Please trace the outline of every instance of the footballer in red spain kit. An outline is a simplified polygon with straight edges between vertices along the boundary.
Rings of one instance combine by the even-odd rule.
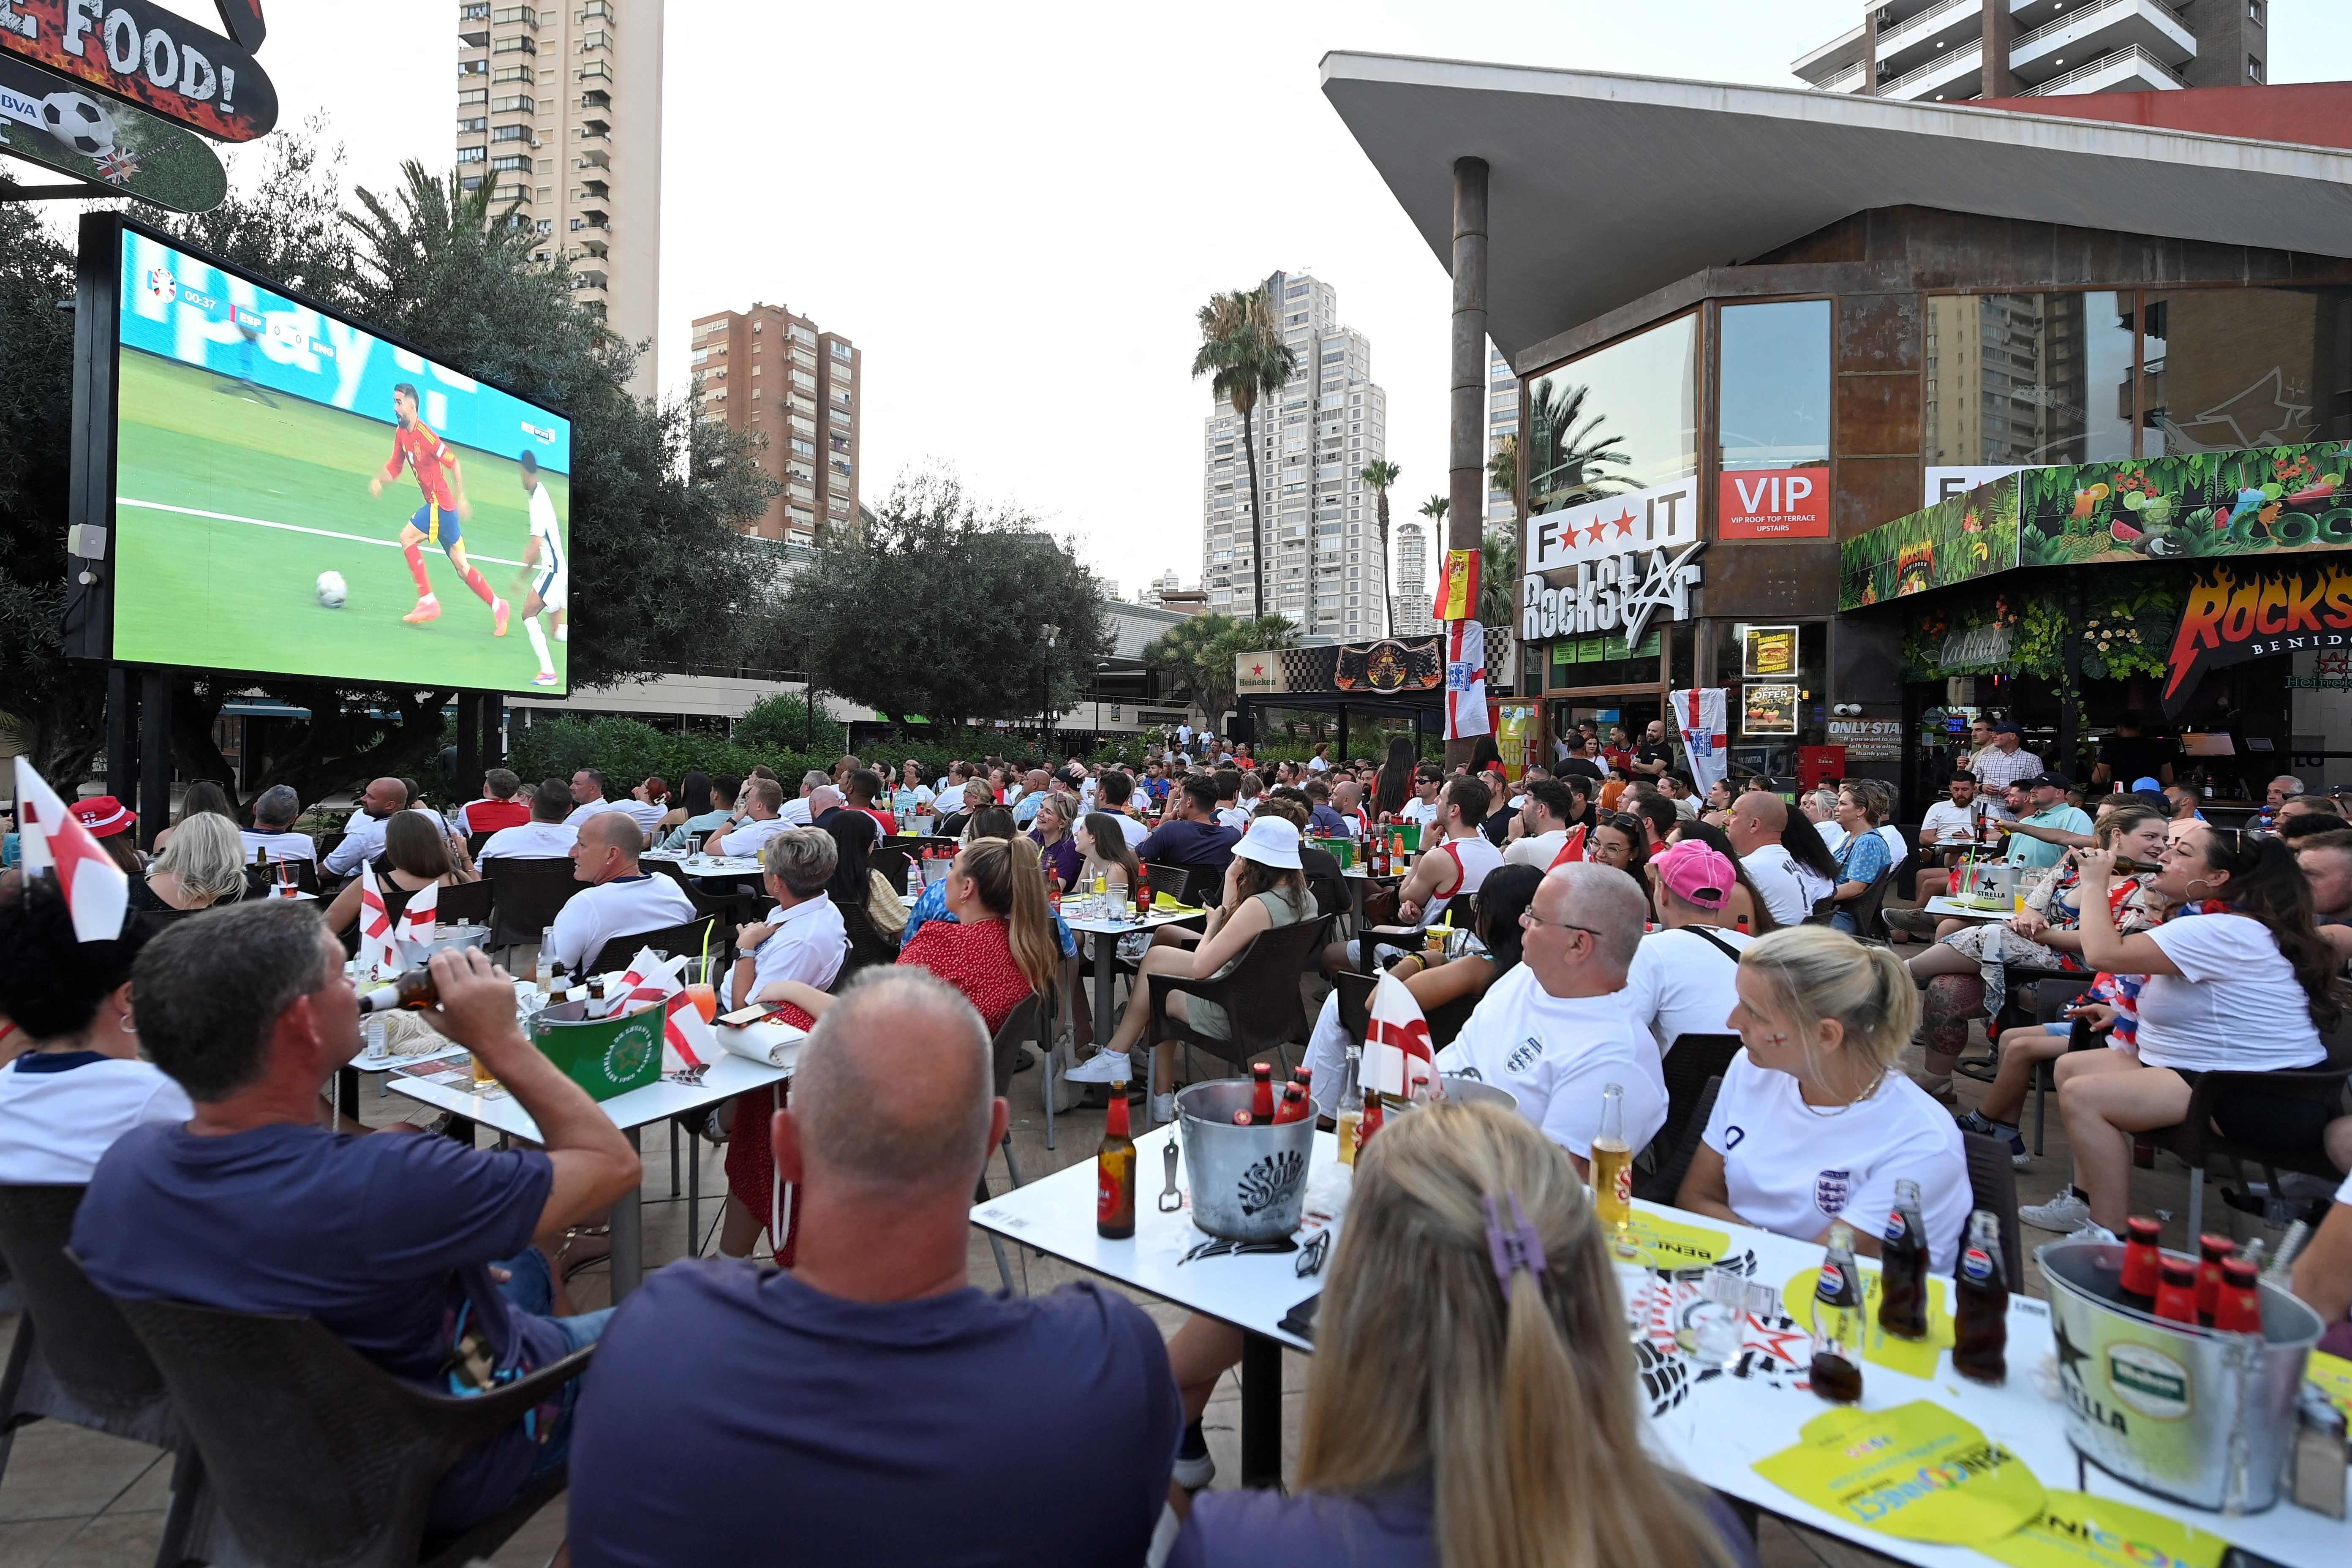
[[[507,635],[509,607],[468,562],[462,539],[462,520],[471,512],[463,494],[462,472],[455,452],[420,418],[416,387],[405,382],[395,384],[393,398],[397,425],[392,456],[383,470],[370,479],[371,496],[381,497],[385,482],[396,479],[404,465],[414,473],[425,500],[400,531],[400,544],[420,596],[416,607],[403,619],[415,625],[436,619],[442,611],[432,589],[423,553],[425,544],[438,544],[465,584],[491,608],[496,637]]]

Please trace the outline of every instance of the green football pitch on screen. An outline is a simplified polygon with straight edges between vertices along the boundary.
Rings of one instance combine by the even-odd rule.
[[[496,637],[492,610],[469,589],[438,545],[421,547],[441,616],[422,625],[404,622],[418,600],[398,537],[423,498],[407,471],[369,494],[392,453],[394,426],[124,347],[120,352],[113,655],[123,661],[317,677],[394,686],[533,692],[539,665],[522,625],[529,515],[517,455],[456,447],[471,516],[462,522],[464,548],[494,593],[511,602],[508,635]],[[563,522],[568,562],[569,478],[542,468],[539,476]],[[568,648],[546,620],[560,692],[569,690]],[[330,571],[342,576],[349,596],[339,608],[323,602],[318,579]]]

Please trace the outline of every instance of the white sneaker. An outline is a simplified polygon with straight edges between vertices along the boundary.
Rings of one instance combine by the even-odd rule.
[[[2063,1237],[2067,1242],[2101,1242],[2113,1244],[2118,1242],[2119,1238],[2105,1227],[2091,1222],[2086,1222]]]
[[[2037,1228],[2068,1236],[2091,1222],[2087,1202],[2082,1195],[2070,1187],[2045,1204],[2021,1207],[2019,1214],[2021,1219]]]
[[[1173,1121],[1175,1114],[1175,1098],[1173,1092],[1155,1095],[1151,1097],[1152,1120],[1155,1124],[1164,1124]]]
[[[1070,1069],[1065,1076],[1067,1081],[1081,1083],[1111,1083],[1131,1081],[1131,1063],[1128,1053],[1102,1050]]]

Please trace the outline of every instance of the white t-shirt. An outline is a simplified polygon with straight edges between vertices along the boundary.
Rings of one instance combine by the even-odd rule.
[[[1815,830],[1828,852],[1834,857],[1839,854],[1850,837],[1846,829],[1833,820],[1814,824]]]
[[[651,835],[657,829],[668,808],[661,805],[625,799],[613,804],[617,809],[626,812],[645,834]]]
[[[2182,973],[2149,975],[2140,993],[2137,1047],[2146,1065],[2202,1070],[2280,1070],[2312,1066],[2326,1056],[2309,1015],[2308,998],[2266,926],[2245,915],[2216,913],[2171,920],[2147,932]]]
[[[99,1161],[116,1140],[135,1126],[152,1121],[182,1121],[193,1116],[193,1106],[182,1088],[152,1063],[84,1051],[47,1053],[26,1052],[0,1072],[0,1184],[87,1184]]]
[[[1744,1049],[1732,1058],[1702,1137],[1724,1158],[1728,1206],[1747,1223],[1791,1238],[1813,1242],[1840,1216],[1862,1234],[1884,1237],[1899,1178],[1918,1183],[1934,1270],[1948,1274],[1955,1262],[1973,1201],[1961,1132],[1954,1119],[1898,1069],[1890,1071],[1869,1098],[1832,1110],[1805,1104],[1796,1077],[1754,1065]]]
[[[1807,881],[1818,883],[1820,879],[1798,866],[1785,846],[1776,842],[1763,846],[1741,858],[1742,868],[1763,898],[1776,923],[1784,927],[1801,924],[1811,911],[1814,900],[1822,894],[1808,890]]]
[[[1318,755],[1307,760],[1306,766],[1311,772],[1319,773],[1328,771],[1330,764],[1324,759]]]
[[[1881,824],[1874,831],[1887,846],[1890,856],[1890,865],[1900,867],[1911,853],[1900,829],[1892,823]]]
[[[695,906],[677,882],[667,875],[641,874],[583,889],[566,902],[552,923],[554,956],[574,972],[597,956],[609,938],[684,924],[696,919]]]
[[[565,818],[565,825],[576,828],[590,816],[608,811],[625,811],[637,803],[627,800],[598,800],[575,806],[574,810]]]
[[[822,990],[830,987],[839,972],[847,946],[845,921],[830,897],[820,895],[804,900],[787,910],[772,905],[763,921],[775,928],[753,954],[752,995],[757,995],[772,984],[794,980]],[[732,973],[722,987],[730,1008],[743,1005],[732,996]]]
[[[1648,1145],[1666,1118],[1667,1098],[1656,1044],[1629,1009],[1622,992],[1597,997],[1557,998],[1543,990],[1531,969],[1522,963],[1495,981],[1456,1037],[1435,1058],[1441,1072],[1465,1073],[1514,1093],[1518,1110],[1554,1142],[1587,1159],[1600,1127],[1603,1088],[1612,1082],[1623,1087],[1624,1139],[1636,1153]]]
[[[267,850],[273,863],[279,859],[316,861],[315,842],[307,835],[298,832],[271,832],[241,827],[239,831],[244,853],[249,858],[257,850]]]
[[[1403,805],[1398,815],[1403,819],[1417,823],[1425,828],[1435,823],[1439,818],[1443,806],[1442,801],[1424,801],[1416,796]]]
[[[755,857],[765,843],[778,833],[795,826],[805,826],[805,801],[802,800],[803,820],[796,825],[782,817],[765,819],[747,819],[719,841],[719,847],[722,855],[732,857]]]
[[[1150,834],[1152,830],[1149,826],[1124,813],[1114,814],[1130,847],[1139,846]]]
[[[1736,987],[1737,960],[1717,950],[1708,939],[1717,939],[1737,954],[1754,939],[1748,933],[1706,927],[1706,936],[1685,928],[1654,931],[1643,937],[1628,972],[1624,995],[1634,1016],[1647,1024],[1663,1053],[1685,1034],[1722,1034],[1729,1032],[1727,1020],[1738,1001]]]
[[[1556,829],[1542,834],[1512,841],[1505,847],[1504,856],[1506,862],[1548,871],[1565,846],[1569,835],[1567,829]]]
[[[1251,812],[1237,805],[1231,807],[1221,807],[1216,810],[1215,816],[1219,824],[1238,832],[1246,833],[1251,824]]]
[[[805,795],[784,800],[780,809],[778,820],[787,826],[807,826],[812,825],[809,798]]]
[[[1924,815],[1921,826],[1923,842],[1927,833],[1933,832],[1941,842],[1972,837],[1974,807],[1958,805],[1948,798],[1932,804]]]
[[[534,821],[495,831],[484,843],[477,860],[497,858],[568,858],[576,841],[577,828],[565,824]]]

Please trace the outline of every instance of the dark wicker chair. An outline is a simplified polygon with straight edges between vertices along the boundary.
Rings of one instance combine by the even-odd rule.
[[[461,1532],[428,1538],[425,1517],[435,1486],[455,1460],[516,1423],[586,1369],[593,1347],[576,1352],[513,1383],[471,1398],[433,1394],[382,1372],[315,1320],[299,1316],[245,1314],[174,1301],[126,1300],[118,1305],[157,1363],[203,1462],[208,1505],[194,1531],[193,1556],[267,1563],[279,1568],[453,1568],[491,1553],[565,1487],[562,1467],[531,1482],[508,1508]],[[237,1550],[213,1551],[212,1531],[226,1531]]]
[[[111,1300],[96,1288],[66,1248],[84,1188],[79,1185],[20,1184],[0,1186],[0,1256],[21,1300],[21,1310],[5,1374],[0,1374],[0,1473],[5,1471],[16,1428],[45,1417],[170,1449],[175,1454],[171,1503],[155,1560],[159,1568],[175,1568],[184,1559],[202,1484],[193,1445],[176,1419],[163,1377]]]
[[[316,896],[320,892],[316,863],[307,859],[289,858],[282,865],[290,873],[297,889]],[[247,898],[266,898],[278,879],[278,866],[275,862],[267,871],[250,866],[247,868]]]
[[[1702,1139],[1704,1130],[1720,1089],[1721,1079],[1710,1078],[1705,1081],[1685,1119],[1683,1131],[1671,1153],[1636,1187],[1636,1195],[1651,1202],[1672,1205],[1676,1202],[1681,1185]]]
[[[2342,1174],[2327,1161],[2318,1135],[2326,1118],[2315,1114],[2311,1140],[2299,1145],[2273,1145],[2235,1141],[2214,1126],[2215,1116],[2225,1111],[2227,1101],[2238,1096],[2308,1100],[2333,1110],[2340,1110],[2345,1085],[2352,1079],[2352,1019],[2323,1037],[2329,1054],[2324,1065],[2305,1069],[2263,1071],[2207,1070],[2196,1082],[2187,1115],[2175,1126],[2142,1134],[2146,1141],[2181,1158],[2189,1168],[2188,1235],[2201,1234],[2205,1173],[2216,1156],[2228,1159],[2242,1179],[2248,1162],[2260,1167],[2275,1193],[2278,1172],[2284,1169],[2335,1181]]]
[[[492,831],[468,833],[466,843],[468,855],[478,858],[481,849],[492,836]]]
[[[1335,990],[1339,999],[1339,1020],[1350,1039],[1361,1047],[1368,1038],[1370,1004],[1378,984],[1378,976],[1346,970],[1334,977]]]
[[[649,931],[609,937],[586,965],[583,973],[593,975],[624,970],[640,949],[648,947],[669,956],[698,956],[707,949],[723,970],[730,946],[729,932],[709,916]]]
[[[908,848],[893,842],[887,842],[870,850],[868,858],[869,869],[882,874],[894,890],[904,890],[908,869],[912,858]]]
[[[1313,1023],[1300,999],[1300,973],[1308,954],[1317,951],[1328,938],[1331,921],[1318,917],[1262,932],[1243,953],[1231,973],[1221,979],[1194,979],[1171,974],[1149,973],[1150,1017],[1146,1042],[1173,1041],[1198,1047],[1239,1068],[1266,1051],[1275,1051],[1287,1070],[1287,1045],[1307,1040]],[[1229,1038],[1202,1034],[1169,1014],[1168,998],[1177,993],[1214,1002],[1223,1009],[1233,1032]]]
[[[899,950],[898,944],[882,934],[874,925],[866,909],[853,904],[838,904],[837,908],[849,941],[849,950],[841,972],[842,979],[862,968],[896,963]]]
[[[564,905],[585,885],[577,881],[570,858],[499,857],[484,863],[484,879],[492,889],[491,932],[488,945],[498,948],[537,943]]]
[[[1723,1034],[1685,1034],[1677,1037],[1664,1058],[1663,1072],[1668,1096],[1667,1117],[1652,1143],[1662,1158],[1677,1148],[1707,1082],[1720,1079],[1742,1047],[1741,1037],[1736,1033]]]
[[[435,918],[442,924],[465,923],[488,924],[493,913],[494,893],[490,883],[484,879],[445,886],[437,891]]]
[[[1046,1046],[1040,1034],[1040,1019],[1053,1016],[1047,999],[1033,994],[1017,1005],[996,1033],[992,1043],[993,1091],[999,1099],[1007,1096],[1020,1062],[1022,1046],[1034,1039]],[[1002,1240],[992,1230],[985,1232],[1006,1293],[1013,1293],[1014,1283]],[[1010,1127],[999,1144],[1005,1160],[1010,1189],[1024,1184],[1013,1156]],[[990,1198],[984,1168],[976,1189],[974,1204],[984,1203]],[[1050,1046],[1045,1053],[1050,1060]]]
[[[2003,1255],[2005,1280],[2011,1292],[2022,1294],[2025,1285],[2014,1169],[2008,1147],[2001,1141],[1978,1133],[1963,1132],[1964,1150],[1974,1207],[1995,1215]]]
[[[1143,868],[1155,899],[1163,892],[1181,905],[1200,904],[1203,879],[1213,890],[1218,885],[1213,874],[1202,868],[1168,864],[1147,864]]]

